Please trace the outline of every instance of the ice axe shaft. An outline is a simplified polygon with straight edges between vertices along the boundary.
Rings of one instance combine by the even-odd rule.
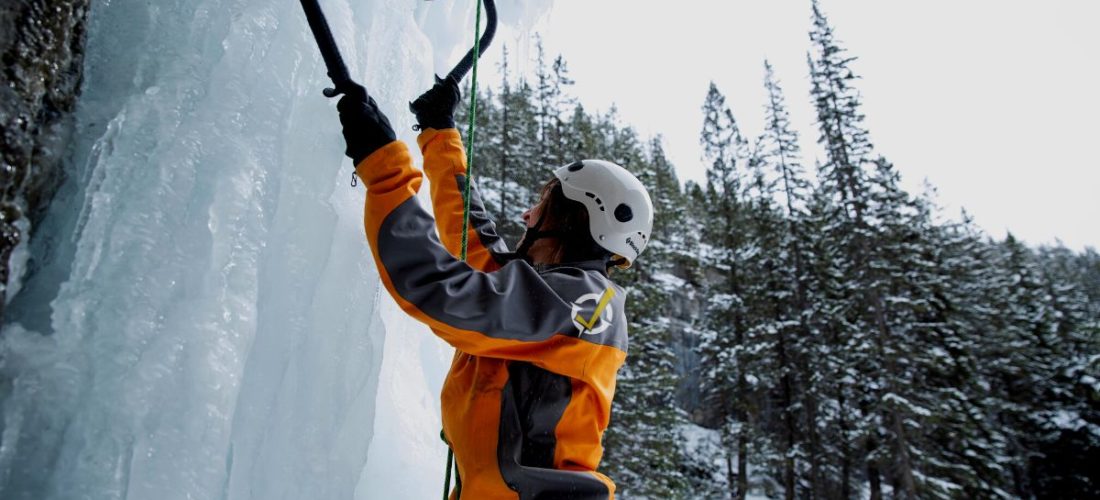
[[[326,88],[323,92],[326,97],[334,97],[342,93],[351,79],[349,73],[340,53],[325,17],[317,0],[300,0],[310,28],[318,45],[327,69],[327,73],[334,84],[334,88]]]
[[[484,6],[487,19],[485,32],[482,34],[477,46],[478,58],[488,48],[494,38],[497,27],[497,13],[494,0],[484,0]],[[471,48],[464,57],[452,70],[449,75],[456,82],[460,82],[472,68],[475,55],[475,48]],[[481,27],[476,27],[475,32],[479,29]]]

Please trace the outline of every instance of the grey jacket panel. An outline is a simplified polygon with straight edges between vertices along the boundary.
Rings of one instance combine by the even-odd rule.
[[[502,391],[497,451],[498,466],[502,477],[509,488],[518,493],[519,500],[607,500],[611,495],[607,485],[588,472],[555,469],[553,463],[556,441],[554,430],[561,419],[571,396],[569,380],[533,367],[527,368],[520,363],[509,367],[509,378]]]
[[[497,233],[495,224],[485,208],[476,183],[474,183],[471,190],[469,218],[470,225],[476,230],[481,244],[493,254],[508,253],[509,249],[503,238]],[[467,176],[459,174],[455,176],[458,189],[460,194],[465,193]]]
[[[601,272],[590,268],[578,267],[568,264],[549,266],[539,273],[548,285],[570,300],[570,321],[573,326],[569,331],[571,336],[579,336],[583,339],[593,343],[615,347],[625,352],[627,351],[627,318],[625,314],[625,291],[613,283]],[[584,328],[574,317],[580,315],[581,319],[590,320],[595,311],[599,298],[610,288],[613,294],[607,307],[602,312],[600,322],[592,329]]]
[[[557,334],[579,337],[594,343],[626,349],[626,319],[622,312],[624,294],[600,273],[567,266],[558,266],[540,273],[524,260],[513,260],[495,272],[486,273],[475,270],[446,251],[435,232],[434,221],[413,196],[392,211],[382,223],[377,240],[379,258],[397,294],[433,319],[459,329],[475,331],[494,338],[541,342]],[[603,331],[582,333],[574,317],[591,318],[598,301],[593,299],[607,292],[610,287],[616,291],[602,317],[611,321],[609,326],[601,319],[596,329]]]

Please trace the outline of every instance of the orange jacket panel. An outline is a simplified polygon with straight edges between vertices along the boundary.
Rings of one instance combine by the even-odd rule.
[[[457,129],[427,129],[419,135],[417,140],[424,158],[424,171],[428,177],[434,214],[442,243],[452,255],[460,258],[464,209],[464,192],[467,175],[467,161],[464,147]],[[475,269],[490,272],[500,268],[500,264],[492,254],[506,252],[507,248],[500,236],[496,234],[495,227],[485,210],[478,191],[473,187],[470,208],[470,221],[467,233],[467,262]]]

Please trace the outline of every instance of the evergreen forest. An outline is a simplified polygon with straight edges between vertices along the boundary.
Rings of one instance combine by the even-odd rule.
[[[787,96],[766,60],[760,69],[767,96],[764,130],[743,130],[715,84],[701,91],[700,155],[708,167],[705,183],[680,182],[659,137],[642,137],[611,111],[590,113],[569,93],[574,81],[563,57],[549,58],[539,43],[532,77],[513,74],[505,55],[501,80],[477,95],[477,147],[473,167],[476,181],[499,230],[513,244],[523,232],[520,214],[531,205],[553,167],[584,158],[604,158],[629,168],[648,186],[657,212],[651,245],[635,267],[611,277],[629,290],[630,354],[620,374],[602,469],[617,482],[620,498],[1098,498],[1100,494],[1100,253],[1059,246],[1030,247],[1012,236],[994,239],[963,214],[944,214],[931,190],[913,194],[900,187],[900,167],[876,152],[864,119],[852,54],[842,46],[821,7],[814,3],[807,68],[813,90],[809,96]],[[808,98],[816,111],[818,151],[801,151],[787,100]]]

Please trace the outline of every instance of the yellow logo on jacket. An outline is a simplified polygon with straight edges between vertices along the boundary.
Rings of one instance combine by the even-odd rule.
[[[583,295],[572,303],[572,321],[581,334],[595,335],[601,333],[610,327],[613,317],[613,308],[607,307],[615,293],[614,288],[608,287],[602,294],[592,293]],[[584,304],[593,302],[596,306],[588,313]]]

